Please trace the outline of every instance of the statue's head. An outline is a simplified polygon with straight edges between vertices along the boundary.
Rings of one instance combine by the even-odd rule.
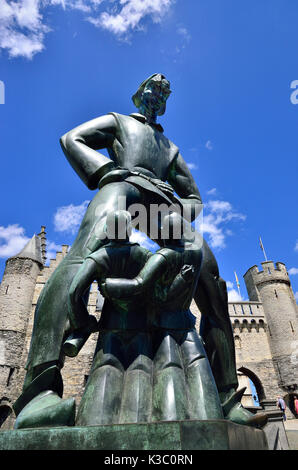
[[[163,74],[157,73],[152,75],[142,82],[137,91],[132,98],[133,102],[138,109],[143,113],[145,111],[146,114],[154,115],[164,115],[166,108],[166,102],[171,92],[170,88],[170,84]]]
[[[128,240],[132,232],[131,216],[130,213],[124,210],[119,210],[117,211],[110,212],[107,216],[105,224],[104,230],[108,239],[117,242],[122,242]]]

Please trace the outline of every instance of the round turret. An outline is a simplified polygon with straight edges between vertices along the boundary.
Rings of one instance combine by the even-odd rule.
[[[6,266],[0,288],[0,378],[0,424],[3,419],[3,413],[6,415],[8,411],[9,403],[13,403],[19,392],[17,384],[19,384],[18,376],[22,355],[28,322],[32,307],[32,301],[37,277],[43,265],[40,237],[34,236],[26,245],[19,254],[10,258],[6,262]]]
[[[274,364],[279,380],[280,387],[287,391],[296,390],[298,385],[298,358],[296,358],[295,351],[297,352],[298,338],[298,330],[297,307],[286,267],[284,263],[278,262],[274,265],[273,261],[267,261],[262,263],[263,271],[259,271],[257,265],[250,268],[244,276],[245,281],[250,300],[257,300],[262,302],[268,326],[268,336]]]

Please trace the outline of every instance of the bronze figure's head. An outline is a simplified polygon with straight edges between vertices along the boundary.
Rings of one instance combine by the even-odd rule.
[[[169,82],[164,75],[159,73],[155,73],[142,82],[137,91],[132,97],[132,101],[142,114],[154,116],[159,115],[159,116],[164,114],[166,109],[166,102],[168,98],[171,93],[170,86]]]

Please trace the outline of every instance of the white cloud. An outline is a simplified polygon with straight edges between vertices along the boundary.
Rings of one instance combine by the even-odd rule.
[[[298,241],[297,239],[296,244],[294,250],[297,251],[298,251]]]
[[[215,188],[210,189],[208,192],[207,190],[207,195],[215,195],[217,193],[217,189]]]
[[[31,59],[35,53],[42,51],[44,47],[43,42],[45,34],[50,30],[43,22],[43,17],[40,11],[41,2],[38,0],[21,0],[9,3],[5,0],[0,0],[0,49],[7,49],[11,57],[15,57],[22,56]]]
[[[290,268],[288,272],[290,275],[297,275],[298,273],[298,268],[292,267],[294,268]]]
[[[238,290],[234,289],[234,284],[230,281],[226,281],[226,284],[228,292],[228,301],[231,302],[237,302],[242,301],[244,300],[242,296],[240,295]]]
[[[191,36],[188,30],[186,29],[188,28],[182,27],[178,27],[177,31],[179,35],[181,35],[183,38],[184,39],[188,42],[190,41],[191,37]]]
[[[47,251],[46,256],[47,254],[46,265],[51,259],[55,259],[57,251],[61,251],[61,245],[56,244],[55,242],[47,241]]]
[[[212,149],[213,151],[213,145],[211,141],[209,140],[208,140],[205,145],[206,148],[211,151]]]
[[[111,0],[111,6],[103,11],[99,12],[98,9],[102,3],[107,4],[102,0],[18,0],[14,1],[4,0],[0,0],[0,49],[6,50],[10,57],[24,57],[28,59],[32,59],[36,53],[40,52],[45,48],[44,43],[46,34],[50,32],[51,28],[47,24],[47,15],[51,14],[49,7],[60,7],[64,10],[78,10],[89,17],[84,16],[84,19],[96,26],[110,31],[119,37],[138,29],[143,29],[142,20],[146,17],[150,17],[154,23],[160,22],[175,0]]]
[[[296,300],[297,302],[298,300],[298,292],[295,292],[294,296]]]
[[[211,247],[221,249],[225,248],[226,244],[225,242],[226,236],[231,235],[232,231],[228,228],[226,228],[226,224],[234,219],[235,220],[242,221],[246,219],[246,216],[240,213],[235,212],[231,204],[228,201],[212,200],[206,203],[204,207],[205,208],[204,213],[203,220],[200,226],[201,231],[208,236]]]
[[[76,206],[72,204],[58,208],[54,216],[54,225],[55,231],[60,232],[69,232],[75,234],[79,227],[85,213],[88,205],[90,201],[86,200],[81,204]]]
[[[81,11],[87,13],[91,12],[92,10],[92,4],[97,5],[99,5],[103,0],[92,1],[84,0],[48,0],[51,5],[54,6],[60,5],[64,10],[68,9],[72,9]]]
[[[130,241],[134,243],[138,243],[145,248],[146,248],[151,251],[156,251],[154,250],[159,249],[159,246],[151,240],[143,233],[134,229],[133,228],[132,236],[131,234]]]
[[[239,292],[234,289],[230,289],[232,290],[228,290],[228,301],[231,302],[238,302],[243,301],[243,299]]]
[[[0,225],[0,258],[7,258],[18,254],[29,240],[29,238],[25,236],[25,229],[17,224],[13,224],[6,227]]]
[[[94,25],[106,29],[115,34],[120,36],[132,30],[138,29],[142,29],[141,21],[145,16],[150,16],[153,22],[156,23],[160,22],[162,18],[174,2],[174,0],[120,0],[111,12],[104,11],[98,18],[88,18]]]
[[[194,170],[198,169],[198,167],[195,163],[189,162],[188,161],[187,165],[190,170]]]

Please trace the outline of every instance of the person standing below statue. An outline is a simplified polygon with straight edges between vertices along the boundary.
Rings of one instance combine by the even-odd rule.
[[[280,395],[279,397],[278,395],[276,404],[278,408],[282,411],[283,415],[283,419],[285,422],[286,418],[286,405],[284,400]]]
[[[37,303],[30,349],[26,367],[27,371],[22,393],[13,406],[17,416],[24,407],[34,405],[35,415],[34,426],[38,425],[38,409],[43,410],[43,393],[48,392],[62,398],[63,386],[60,370],[64,361],[62,345],[70,331],[67,315],[67,300],[70,286],[85,257],[99,248],[107,241],[101,237],[108,212],[119,209],[119,199],[126,201],[126,209],[135,204],[143,204],[149,215],[151,204],[176,204],[182,208],[188,207],[191,220],[195,218],[201,205],[200,193],[187,165],[175,145],[164,136],[162,127],[156,121],[158,115],[164,114],[167,100],[171,92],[168,80],[161,74],[154,74],[142,83],[133,97],[133,102],[140,111],[127,116],[115,113],[110,113],[78,126],[61,138],[62,149],[71,165],[89,189],[99,189],[88,207],[77,236],[69,252],[46,283]],[[228,311],[226,283],[219,276],[217,263],[205,240],[203,246],[203,262],[200,276],[194,298],[202,314],[201,332],[226,416],[237,422],[253,423],[240,405],[241,394],[236,391],[238,384],[236,369],[233,335]],[[54,409],[47,425],[56,425]],[[108,150],[110,159],[97,151],[104,148]],[[62,423],[58,412],[57,423]]]
[[[298,396],[296,395],[294,399],[294,409],[296,417],[297,419],[298,417]]]

